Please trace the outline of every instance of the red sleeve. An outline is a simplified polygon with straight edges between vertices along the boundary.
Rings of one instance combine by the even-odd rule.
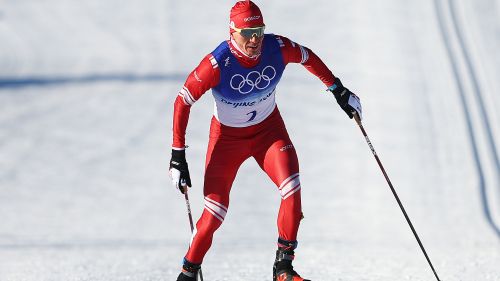
[[[177,149],[184,149],[185,145],[185,136],[191,107],[205,92],[218,84],[220,79],[220,71],[217,62],[210,53],[209,55],[205,56],[198,66],[191,72],[179,93],[174,103],[173,128],[173,141],[172,148]]]
[[[289,63],[300,63],[310,72],[316,76],[328,87],[334,85],[335,77],[330,70],[316,54],[308,48],[294,42],[287,38],[282,36],[278,36],[278,41],[281,47],[282,53],[284,60],[285,65]]]

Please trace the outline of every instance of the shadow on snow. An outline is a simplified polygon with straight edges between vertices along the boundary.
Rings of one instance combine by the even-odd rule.
[[[67,84],[87,84],[103,82],[123,82],[127,83],[148,82],[181,81],[180,82],[187,78],[187,73],[179,74],[181,73],[169,74],[156,73],[144,74],[122,73],[113,73],[111,74],[92,74],[81,76],[37,76],[15,77],[0,77],[0,89],[4,89],[21,88],[35,86],[55,86]]]

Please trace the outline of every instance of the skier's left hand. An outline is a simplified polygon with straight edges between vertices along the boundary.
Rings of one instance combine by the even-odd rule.
[[[175,187],[180,190],[180,192],[184,194],[186,188],[191,187],[191,181],[187,162],[185,156],[185,150],[178,150],[172,149],[172,156],[170,161],[170,165],[169,169],[170,177],[174,186]]]
[[[335,78],[335,82],[332,86],[327,89],[332,92],[337,101],[337,102],[344,111],[352,120],[353,114],[357,114],[361,121],[362,117],[362,109],[359,97],[352,92],[348,89],[343,86],[339,78]]]

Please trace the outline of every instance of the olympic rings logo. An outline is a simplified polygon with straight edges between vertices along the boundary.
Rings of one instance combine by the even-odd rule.
[[[275,78],[276,74],[275,68],[271,66],[266,66],[260,74],[258,71],[252,71],[247,74],[246,77],[240,74],[233,75],[230,81],[230,85],[233,90],[237,90],[240,93],[244,95],[248,94],[254,90],[255,88],[261,90],[265,89],[271,84],[271,80]]]

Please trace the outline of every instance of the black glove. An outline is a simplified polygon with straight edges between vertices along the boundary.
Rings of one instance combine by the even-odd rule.
[[[358,97],[348,89],[343,86],[339,78],[336,78],[334,84],[327,89],[332,92],[338,103],[344,112],[352,119],[354,113],[357,113],[361,119],[362,111],[360,101]]]
[[[172,149],[172,154],[170,162],[169,170],[173,185],[183,193],[184,193],[184,189],[187,186],[191,187],[191,181],[189,172],[188,167],[185,156],[185,150],[176,150]]]

